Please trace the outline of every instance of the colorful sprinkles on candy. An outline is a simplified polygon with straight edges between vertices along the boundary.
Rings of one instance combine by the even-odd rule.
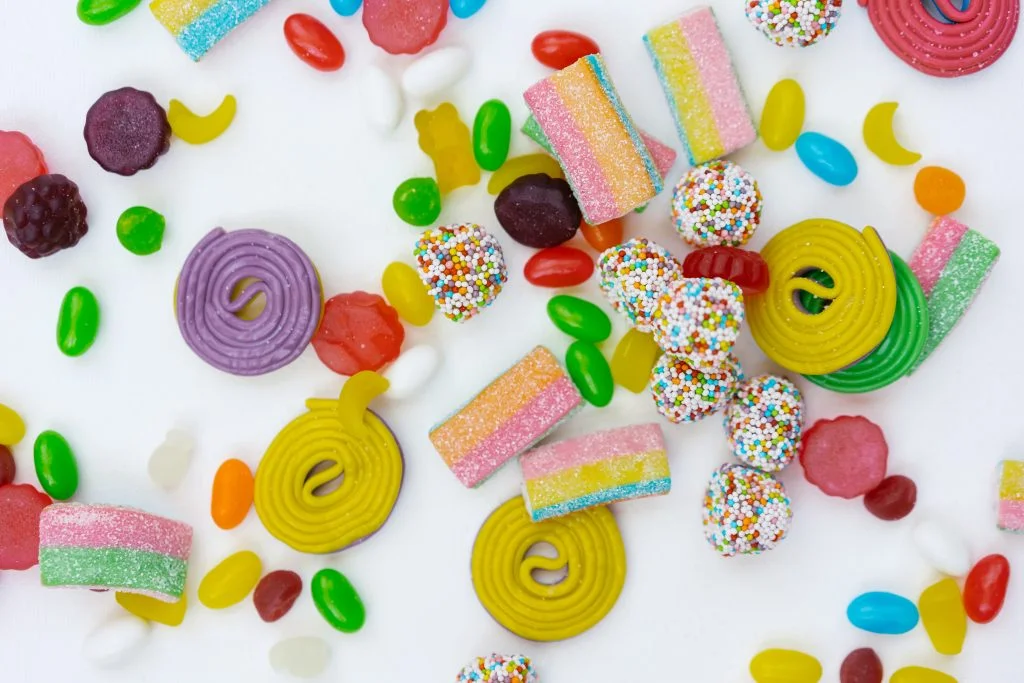
[[[730,161],[718,160],[695,167],[685,174],[674,188],[671,209],[673,220],[677,231],[684,241],[696,247],[703,247],[723,245],[737,247],[744,245],[753,235],[759,224],[762,207],[762,195],[755,179],[740,166]]]
[[[616,310],[624,314],[632,325],[642,332],[650,332],[653,328],[653,321],[656,314],[659,298],[672,282],[681,277],[682,268],[679,262],[663,247],[646,239],[633,239],[602,252],[599,260],[600,288]]]
[[[420,277],[443,314],[454,322],[461,322],[469,319],[491,304],[501,291],[508,277],[502,250],[497,240],[477,224],[465,223],[425,231],[415,245],[414,253]]]
[[[772,549],[785,538],[792,516],[789,500],[781,483],[768,474],[744,466],[725,464],[713,473],[704,498],[702,516],[705,536],[710,545],[721,555],[727,557],[739,554],[758,554]]]
[[[777,45],[789,47],[807,47],[826,37],[835,28],[840,16],[843,0],[797,0],[793,2],[785,0],[748,0],[745,10],[748,20],[771,41]]]
[[[657,342],[666,353],[682,356],[692,365],[703,370],[716,367],[726,362],[744,319],[744,306],[742,292],[738,286],[720,278],[685,278],[675,282],[660,296],[655,316],[654,335]]]
[[[725,423],[729,445],[735,456],[745,464],[766,472],[777,472],[786,467],[793,459],[799,450],[803,427],[803,401],[801,393],[793,383],[784,378],[771,375],[761,375],[750,379],[740,385],[729,408]]]
[[[732,357],[719,368],[704,372],[694,369],[683,357],[667,354],[661,358],[652,371],[650,392],[659,413],[673,423],[682,423],[698,421],[724,408],[729,402],[743,373],[737,360]]]
[[[509,656],[494,654],[488,657],[479,657],[472,663],[463,668],[456,678],[456,683],[538,683],[539,679],[529,658],[521,655]]]

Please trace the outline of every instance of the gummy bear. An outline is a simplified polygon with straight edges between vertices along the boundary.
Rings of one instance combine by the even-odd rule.
[[[433,110],[422,110],[415,115],[414,122],[419,135],[419,146],[433,160],[438,184],[442,195],[458,187],[477,184],[480,180],[480,170],[475,161],[469,127],[461,120],[455,105],[445,102]]]

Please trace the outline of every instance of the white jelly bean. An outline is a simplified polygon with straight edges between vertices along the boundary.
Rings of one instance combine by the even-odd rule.
[[[945,574],[956,577],[961,577],[967,574],[971,567],[970,554],[964,541],[954,530],[933,520],[924,520],[916,525],[913,532],[913,536],[916,547],[924,559],[935,569]]]
[[[454,46],[439,49],[424,55],[408,66],[402,76],[402,86],[406,93],[413,97],[426,98],[434,96],[457,83],[468,71],[470,60],[468,51],[463,48]]]
[[[109,667],[116,666],[126,660],[143,644],[149,633],[150,627],[148,622],[131,614],[124,614],[102,623],[86,636],[82,647],[85,658],[98,666]]]
[[[295,637],[277,642],[271,649],[269,655],[271,667],[278,673],[286,673],[299,678],[313,678],[323,672],[330,660],[331,652],[329,645],[321,638],[313,636],[306,637]]]
[[[148,465],[149,476],[157,485],[166,490],[171,490],[178,486],[184,477],[190,463],[195,444],[191,436],[182,430],[172,429],[165,438],[164,442],[155,449],[150,458]]]
[[[389,388],[386,396],[394,400],[402,400],[413,396],[420,392],[429,379],[433,376],[440,362],[440,356],[433,346],[418,345],[402,352],[397,360],[388,367],[384,374],[385,378],[389,381]]]
[[[389,132],[396,128],[402,117],[403,103],[401,92],[398,86],[388,73],[373,64],[362,67],[359,88],[364,114],[369,124],[375,129],[381,132]]]

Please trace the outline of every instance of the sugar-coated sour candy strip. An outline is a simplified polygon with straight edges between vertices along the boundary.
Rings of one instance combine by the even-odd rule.
[[[211,48],[233,30],[270,2],[270,0],[153,0],[150,9],[159,22],[173,35],[181,48],[192,60],[197,61]]]
[[[555,357],[548,349],[538,346],[486,387],[466,404],[431,430],[429,436],[436,449],[459,480],[468,487],[476,487],[509,460],[527,449],[545,436],[580,407],[582,396]]]
[[[660,427],[655,424],[644,424],[604,431],[546,445],[523,454],[520,459],[524,482],[524,498],[532,520],[537,521],[564,515],[586,508],[636,498],[669,493],[671,481],[665,443]]]
[[[1010,460],[1004,460],[999,463],[998,473],[999,483],[998,488],[997,527],[1002,530],[1017,533],[1024,533],[1024,461]]]
[[[192,529],[189,525],[130,508],[105,505],[70,504],[51,504],[40,516],[40,574],[42,585],[109,589],[142,594],[170,602],[178,600],[183,594],[192,539]]]
[[[662,190],[663,180],[649,151],[619,99],[600,55],[590,55],[530,87],[524,94],[524,99],[550,143],[576,195],[588,224],[599,224],[622,216],[647,202]]]
[[[717,25],[713,10],[706,5],[685,13],[677,19],[653,29],[644,35],[644,41],[661,83],[678,131],[691,164],[696,165],[734,152],[753,142],[757,134],[727,49]]]

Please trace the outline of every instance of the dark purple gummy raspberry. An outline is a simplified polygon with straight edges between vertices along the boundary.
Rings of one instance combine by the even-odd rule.
[[[90,155],[104,170],[127,176],[151,167],[169,148],[171,130],[165,111],[152,94],[129,87],[125,87],[103,94],[92,106],[87,113],[84,135]]]
[[[9,241],[27,256],[34,259],[51,255],[61,250],[75,246],[88,230],[87,219],[87,208],[81,199],[77,185],[61,174],[49,174],[37,177],[19,186],[4,204],[3,213],[4,227]]]

